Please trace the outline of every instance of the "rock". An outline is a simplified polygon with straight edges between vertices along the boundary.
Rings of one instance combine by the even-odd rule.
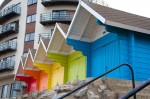
[[[102,89],[98,89],[98,93],[99,92],[102,99],[117,99],[117,94],[114,92],[113,92],[105,87],[102,87]]]
[[[91,77],[88,78],[87,79],[86,77],[85,82],[88,82],[94,79]]]
[[[62,96],[68,93],[64,92],[62,93],[56,94],[50,99],[57,99]]]
[[[75,87],[74,86],[70,84],[71,85],[66,85],[56,86],[53,90],[59,93],[63,92],[67,92],[73,90]]]
[[[104,84],[103,80],[100,78],[101,79],[97,79],[97,80],[93,82],[94,86],[94,87],[98,87],[103,84]]]
[[[26,98],[30,95],[26,94],[21,97]]]
[[[95,94],[94,92],[90,91],[88,91],[87,94],[88,99],[100,99],[100,96]]]
[[[88,89],[90,89],[94,87],[93,83],[89,83],[91,84],[88,84]],[[90,77],[86,79],[85,82],[86,83],[94,79]]]
[[[41,92],[39,92],[38,97],[40,97],[47,92],[48,92],[47,88],[46,90],[44,90]]]
[[[102,84],[98,86],[100,87],[99,88],[102,90],[110,90],[107,86],[107,85]]]
[[[78,85],[80,80],[77,78],[72,84],[73,86],[77,86]]]
[[[25,99],[27,98],[23,98],[22,96],[17,96],[17,99]],[[14,98],[10,98],[8,99],[12,99]]]
[[[80,98],[84,96],[85,95],[86,95],[88,88],[89,87],[85,87],[83,88],[77,92],[74,96],[78,98]]]
[[[34,91],[36,92],[31,92],[29,95],[29,99],[37,99],[38,97],[39,91]]]
[[[78,80],[78,85],[80,85],[85,84],[85,80],[80,80],[79,82]]]
[[[66,84],[66,85],[70,85],[71,83],[69,80]]]
[[[117,94],[114,92],[108,90],[104,91],[106,92],[106,95],[107,99],[117,99]]]
[[[41,95],[38,99],[50,99],[56,94],[58,94],[54,91],[47,91],[47,92]]]

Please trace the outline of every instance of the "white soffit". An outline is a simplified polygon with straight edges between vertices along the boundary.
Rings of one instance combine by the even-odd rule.
[[[46,48],[44,44],[42,39],[41,38],[40,43],[37,50],[35,54],[34,61],[35,62],[39,60],[44,59],[46,56]]]
[[[33,63],[34,60],[30,49],[29,48],[28,54],[26,60],[25,59],[24,69],[26,69],[29,68],[27,69],[32,68],[30,69],[34,68]],[[30,60],[30,58],[31,58],[31,59]]]
[[[63,30],[59,25],[59,24],[56,23],[52,38],[51,38],[47,51],[50,52],[60,54],[66,54],[64,55],[68,54],[67,55],[71,52],[66,52],[66,50],[69,51],[66,49],[72,49],[70,47],[72,46],[67,45],[66,42],[66,34]],[[64,47],[65,45],[65,49]]]

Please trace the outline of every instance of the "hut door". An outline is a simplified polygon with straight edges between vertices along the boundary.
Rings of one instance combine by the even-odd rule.
[[[105,71],[107,71],[113,68],[118,65],[119,65],[119,50],[118,41],[116,41],[118,40],[114,41],[106,45],[105,46]],[[116,70],[106,76],[107,77],[116,77],[114,78],[119,77],[119,70],[120,69]]]
[[[63,83],[64,75],[64,67],[63,67],[58,64],[57,65],[53,67],[52,72],[52,88],[56,86],[58,84],[62,84]]]
[[[76,79],[79,78],[77,79],[81,79],[80,80],[85,78],[86,76],[86,57],[85,56],[81,56],[71,61],[69,64],[68,72],[69,72],[68,76],[68,80],[72,82]]]

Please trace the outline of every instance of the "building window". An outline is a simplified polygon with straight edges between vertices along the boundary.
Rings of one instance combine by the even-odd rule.
[[[51,29],[51,35],[54,31],[54,29]]]
[[[55,10],[51,13],[53,13],[52,16],[53,14],[53,19],[65,19],[66,17],[67,11],[62,11],[64,10],[60,11],[62,10]]]
[[[25,35],[25,42],[34,40],[34,37],[35,33],[29,33]]]
[[[1,98],[7,98],[8,89],[9,85],[4,85],[2,89],[2,94]]]
[[[10,97],[17,97],[18,91],[19,89],[20,91],[20,83],[15,83],[11,84],[11,86]]]
[[[37,0],[28,0],[28,5],[31,5],[37,3]]]
[[[36,14],[31,15],[27,16],[27,23],[35,22],[36,20]]]
[[[23,57],[27,57],[28,53],[29,52],[24,52],[23,55]]]

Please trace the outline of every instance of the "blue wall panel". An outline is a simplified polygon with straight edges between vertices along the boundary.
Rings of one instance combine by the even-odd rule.
[[[101,47],[97,49],[92,51],[92,56],[91,60],[92,58],[91,63],[92,63],[91,66],[92,70],[91,68],[92,72],[90,73],[92,73],[92,77],[96,77],[105,72],[105,47]]]
[[[142,81],[147,79],[150,78],[150,35],[140,33],[136,33],[135,36],[135,58],[136,74],[136,79]]]
[[[131,64],[134,70],[135,74],[135,80],[140,81],[142,81],[148,79],[150,76],[150,35],[146,35],[144,34],[131,31],[125,31],[127,30],[121,31],[121,30],[114,33],[109,33],[106,35],[93,42],[89,43],[86,42],[69,39],[67,39],[67,43],[72,46],[76,50],[82,51],[82,52],[86,57],[87,55],[87,77],[96,77],[105,72],[120,64],[124,63],[128,63]],[[106,76],[107,77],[117,78],[124,79],[131,79],[131,74],[128,68],[126,67],[122,67],[122,68]]]

